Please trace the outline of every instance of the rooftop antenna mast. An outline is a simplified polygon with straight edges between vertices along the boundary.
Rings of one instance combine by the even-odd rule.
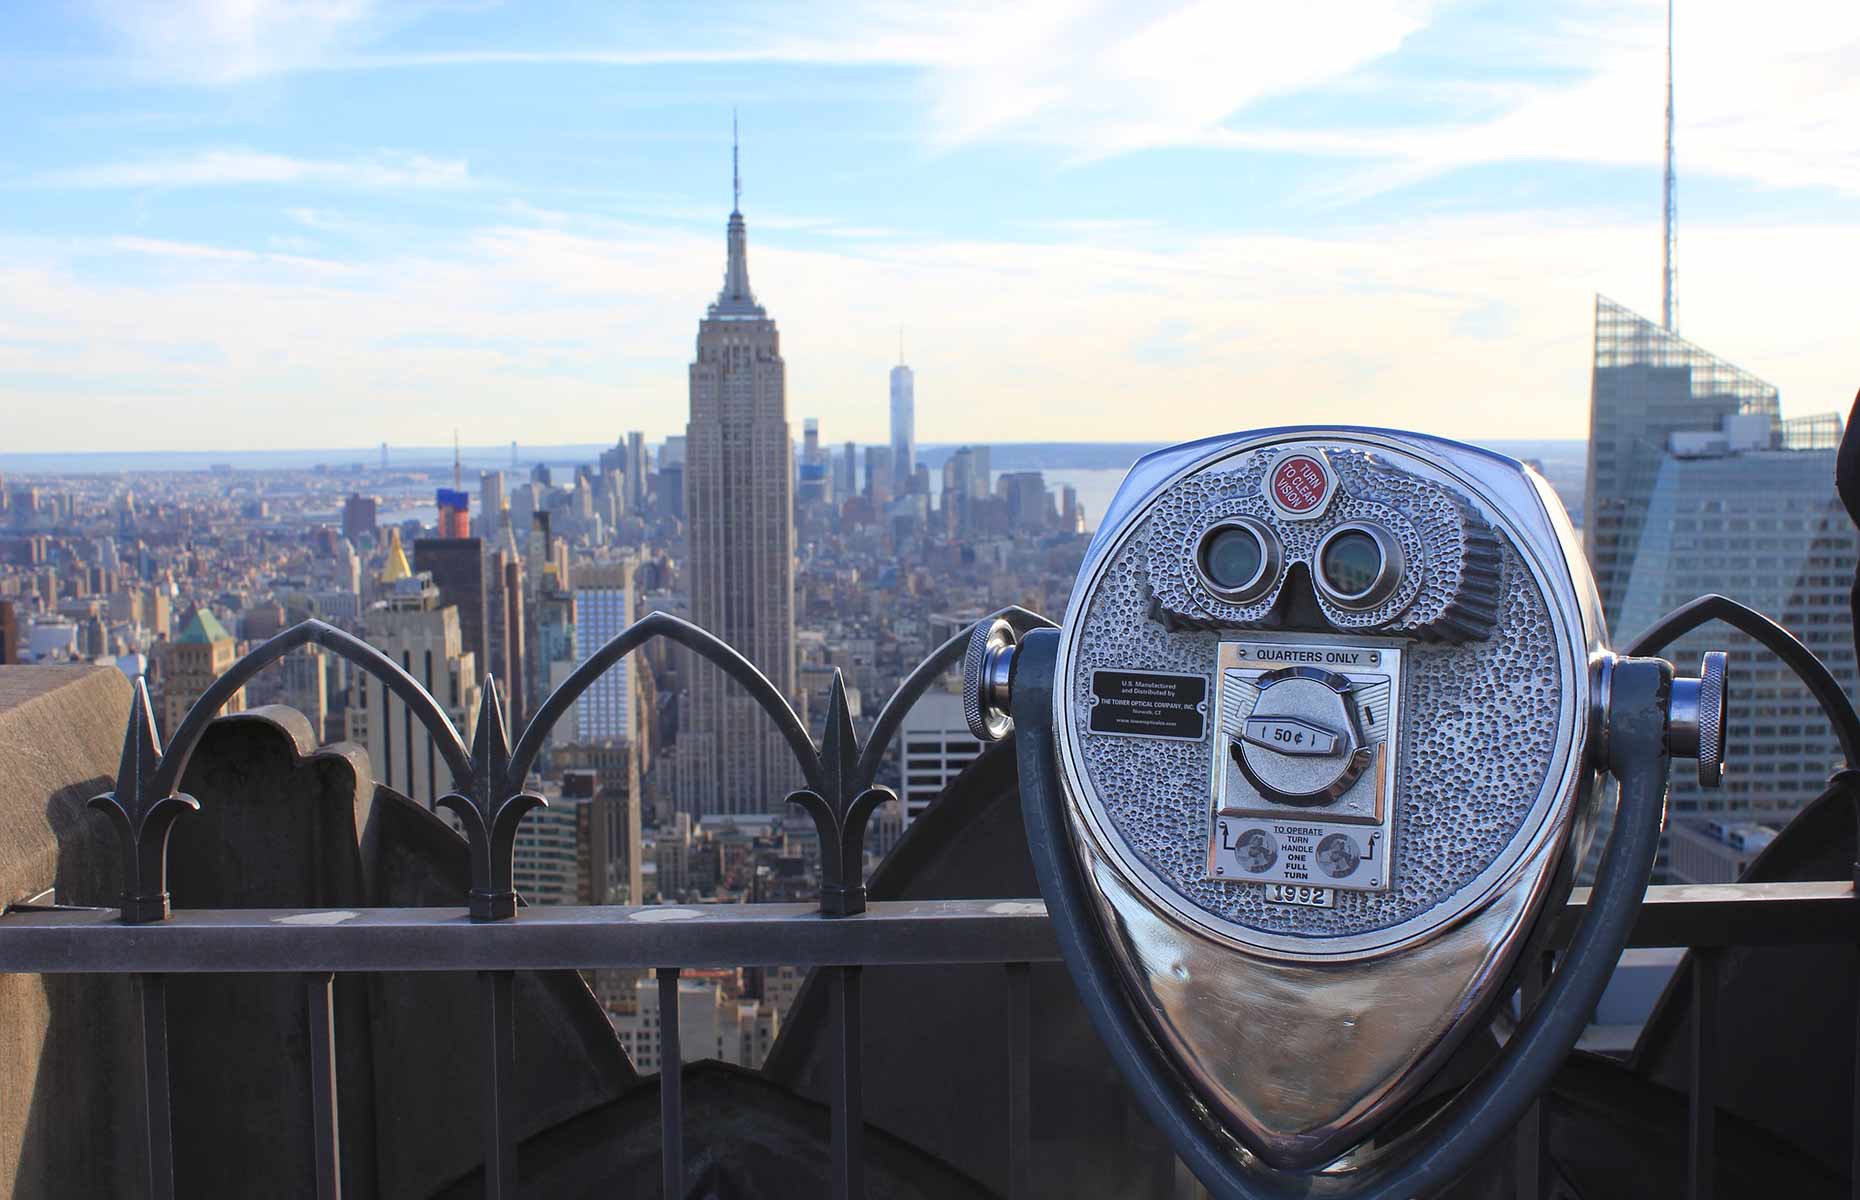
[[[733,107],[732,118],[732,161],[733,183],[733,212],[740,213],[740,197],[741,193],[740,180],[738,127],[736,111]]]
[[[454,434],[455,450],[454,473],[454,487],[456,491],[462,489],[462,467],[460,453],[458,429],[455,427]]]
[[[1667,1],[1667,36],[1663,232],[1663,278],[1662,321],[1664,329],[1670,333],[1676,331],[1676,182],[1674,160],[1673,16],[1673,2]]]

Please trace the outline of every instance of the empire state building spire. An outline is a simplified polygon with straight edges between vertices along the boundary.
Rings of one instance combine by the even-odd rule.
[[[723,289],[699,324],[695,356],[689,367],[689,405],[684,480],[690,619],[748,657],[782,695],[796,696],[794,593],[793,452],[786,410],[785,370],[776,323],[756,301],[748,282],[745,221],[738,207],[728,218],[728,258]],[[698,814],[772,812],[800,781],[792,752],[751,696],[713,665],[694,662],[680,719],[675,776],[678,810]],[[740,171],[733,171],[736,197],[740,200]]]
[[[740,210],[741,193],[739,155],[735,119],[733,114],[732,172],[734,205],[728,221],[726,273],[722,289],[716,301],[709,307],[710,318],[764,318],[766,312],[756,301],[748,278],[746,226]]]

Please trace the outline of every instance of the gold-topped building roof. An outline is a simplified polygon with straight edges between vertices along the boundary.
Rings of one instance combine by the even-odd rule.
[[[398,527],[389,527],[389,543],[383,569],[379,577],[380,581],[385,584],[398,582],[411,578],[413,573],[403,548]]]

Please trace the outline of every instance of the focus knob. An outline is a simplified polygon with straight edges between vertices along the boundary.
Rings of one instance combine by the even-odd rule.
[[[1713,788],[1723,783],[1728,698],[1727,657],[1721,650],[1702,654],[1699,677],[1695,678],[1674,678],[1669,702],[1667,741],[1670,754],[1675,758],[1696,758],[1699,786]]]
[[[1010,709],[1013,660],[1018,637],[1007,621],[998,618],[987,622],[978,622],[971,632],[964,659],[962,678],[962,705],[966,723],[972,735],[981,742],[1001,741],[1013,730]]]

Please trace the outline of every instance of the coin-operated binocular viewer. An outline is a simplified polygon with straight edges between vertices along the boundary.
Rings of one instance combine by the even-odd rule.
[[[1721,779],[1725,700],[1723,654],[1707,654],[1699,680],[1677,678],[1667,661],[1614,657],[1579,543],[1549,485],[1513,459],[1415,433],[1288,427],[1211,439],[1151,454],[1133,468],[1094,538],[1058,631],[978,626],[965,663],[965,703],[977,737],[1016,735],[1023,808],[1037,873],[1064,955],[1094,1024],[1145,1108],[1207,1187],[1222,1196],[1418,1196],[1449,1183],[1526,1112],[1577,1040],[1628,936],[1655,860],[1671,758],[1695,759],[1703,784]],[[1481,1074],[1423,1121],[1409,1107],[1463,1039],[1485,1022],[1540,952],[1596,830],[1607,831],[1594,890],[1543,994]]]

